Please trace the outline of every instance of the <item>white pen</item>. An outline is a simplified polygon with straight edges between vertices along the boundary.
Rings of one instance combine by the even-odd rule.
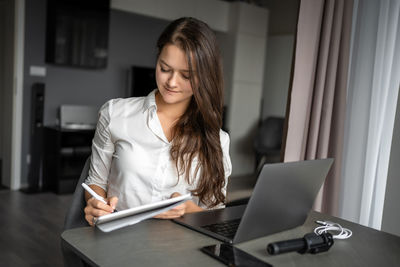
[[[100,196],[87,185],[84,183],[82,183],[82,187],[90,193],[90,195],[91,195],[96,199],[103,202],[104,204],[108,205],[106,201],[105,201],[103,197]]]

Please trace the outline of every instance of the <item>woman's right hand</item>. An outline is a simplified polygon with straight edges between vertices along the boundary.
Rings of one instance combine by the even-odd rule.
[[[94,222],[96,218],[113,212],[114,211],[118,201],[118,197],[112,197],[105,199],[108,204],[108,205],[103,203],[103,202],[92,197],[93,198],[88,199],[87,204],[84,210],[85,216],[86,221],[90,224],[88,225],[94,226]]]

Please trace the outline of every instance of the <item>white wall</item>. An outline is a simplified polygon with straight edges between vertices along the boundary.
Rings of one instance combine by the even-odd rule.
[[[393,135],[390,158],[387,181],[385,199],[382,222],[381,230],[400,236],[400,211],[399,207],[400,199],[400,135],[400,93],[399,98],[397,102],[397,108]]]
[[[233,71],[233,58],[232,56],[234,52],[234,46],[231,44],[235,41],[233,37],[233,36],[223,32],[216,32],[216,37],[218,42],[220,46],[221,54],[223,63],[224,85],[224,102],[225,106],[229,102],[231,98],[231,94],[230,89],[232,87]]]
[[[232,75],[230,93],[230,98],[228,103],[227,118],[227,127],[229,131],[231,140],[230,153],[233,168],[232,172],[232,176],[254,173],[255,160],[253,146],[253,140],[260,117],[261,103],[263,88],[264,73],[268,23],[269,11],[265,9],[250,5],[237,2],[231,5],[229,31],[229,35],[233,37],[234,43],[232,58],[233,62],[232,67]]]
[[[294,46],[294,34],[286,34],[284,35],[270,35],[268,38],[268,42],[266,56],[266,66],[264,76],[264,87],[262,111],[262,119],[272,116],[285,117],[286,108],[289,85],[290,85],[290,80],[292,61]]]

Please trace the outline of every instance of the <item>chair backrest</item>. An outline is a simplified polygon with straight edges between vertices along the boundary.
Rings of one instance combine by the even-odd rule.
[[[72,198],[71,204],[67,212],[65,217],[63,230],[65,230],[85,226],[89,226],[84,217],[84,209],[86,205],[84,195],[84,190],[81,185],[87,177],[88,175],[90,164],[90,156],[86,161],[82,171],[78,182]]]
[[[80,227],[89,226],[84,217],[84,209],[86,205],[84,195],[84,190],[81,185],[87,177],[88,175],[90,163],[90,156],[86,161],[77,184],[75,191],[72,198],[71,204],[66,214],[64,222],[63,231],[70,229]],[[69,267],[84,267],[89,266],[78,257],[65,243],[61,239],[61,249],[63,256],[64,266]]]
[[[273,150],[280,149],[282,142],[282,136],[283,130],[284,118],[276,117],[268,117],[263,121],[258,130],[254,142],[254,147],[257,152],[262,154],[265,153],[269,150]]]

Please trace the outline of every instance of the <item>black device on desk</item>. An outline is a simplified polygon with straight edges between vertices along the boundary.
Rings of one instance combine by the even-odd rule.
[[[288,240],[271,243],[267,245],[267,250],[270,255],[275,255],[283,253],[291,252],[296,251],[301,254],[307,253],[316,254],[322,252],[328,251],[334,243],[332,234],[328,233],[323,233],[319,235],[312,233],[308,233],[302,238]]]
[[[239,267],[243,266],[262,267],[271,267],[272,265],[262,261],[251,255],[231,245],[223,243],[224,244],[220,244],[209,246],[204,247],[200,250],[222,262],[228,266],[234,266]]]
[[[187,214],[173,221],[177,223],[206,234],[223,241],[234,244],[246,241],[299,226],[303,224],[313,204],[315,198],[332,164],[333,159],[322,159],[296,162],[265,164],[259,176],[251,197],[247,205],[228,207],[224,209],[206,211],[197,213]]]

